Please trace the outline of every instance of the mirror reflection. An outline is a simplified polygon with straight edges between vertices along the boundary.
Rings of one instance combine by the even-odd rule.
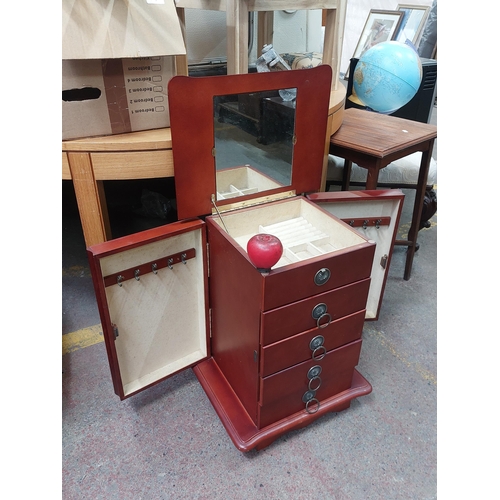
[[[292,173],[293,146],[295,130],[295,99],[288,96],[297,89],[286,89],[288,93],[283,99],[278,90],[241,94],[214,96],[214,135],[217,200],[229,199],[291,185]]]

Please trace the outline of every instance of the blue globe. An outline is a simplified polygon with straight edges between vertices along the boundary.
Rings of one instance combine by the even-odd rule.
[[[413,48],[401,42],[395,41],[380,42],[368,50],[360,57],[353,75],[353,86],[354,92],[360,101],[366,106],[378,112],[388,114],[392,113],[406,104],[414,97],[418,90],[422,79],[422,66],[419,56]]]

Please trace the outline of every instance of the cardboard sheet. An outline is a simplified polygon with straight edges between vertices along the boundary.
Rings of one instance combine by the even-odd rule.
[[[181,29],[173,0],[137,0],[133,1],[117,0],[62,0],[62,59],[99,59],[145,57],[167,55],[184,55],[186,51]]]

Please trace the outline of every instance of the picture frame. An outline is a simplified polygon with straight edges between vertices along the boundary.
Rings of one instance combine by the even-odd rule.
[[[352,57],[359,59],[368,49],[381,42],[393,40],[398,33],[405,12],[397,10],[385,10],[371,9],[369,13],[357,44],[356,48]],[[349,67],[345,73],[344,79],[348,80]]]
[[[403,12],[403,16],[394,39],[404,43],[408,40],[416,47],[417,47],[423,32],[430,10],[430,6],[421,5],[399,4],[398,3],[397,10]]]

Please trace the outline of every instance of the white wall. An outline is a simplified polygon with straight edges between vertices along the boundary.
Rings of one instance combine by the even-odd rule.
[[[384,10],[397,10],[398,5],[419,5],[432,6],[432,0],[412,0],[408,2],[400,2],[388,0],[347,0],[347,10],[342,53],[341,72],[345,72],[349,68],[350,59],[353,55],[370,11],[371,9]]]

